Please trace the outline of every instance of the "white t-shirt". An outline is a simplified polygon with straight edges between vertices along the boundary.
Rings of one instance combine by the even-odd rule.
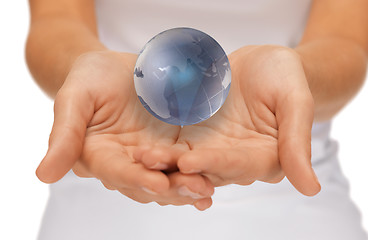
[[[278,184],[269,184],[257,182],[249,186],[230,185],[216,189],[213,207],[201,213],[190,206],[175,207],[171,206],[161,207],[154,203],[144,205],[133,201],[115,191],[106,190],[98,180],[77,178],[71,171],[60,181],[50,186],[50,197],[44,216],[38,240],[91,240],[104,239],[108,240],[135,239],[242,239],[267,240],[271,239],[296,240],[347,240],[364,240],[368,237],[362,228],[360,214],[350,199],[348,184],[341,172],[337,158],[337,143],[329,138],[330,122],[314,124],[312,132],[312,162],[322,186],[322,190],[316,197],[306,197],[297,192],[286,179]],[[204,31],[216,39],[228,53],[248,44],[277,44],[292,47],[296,45],[301,38],[309,11],[310,0],[229,0],[225,1],[203,0],[96,0],[96,8],[101,41],[111,49],[137,53],[150,38],[166,29],[183,26],[195,28]]]

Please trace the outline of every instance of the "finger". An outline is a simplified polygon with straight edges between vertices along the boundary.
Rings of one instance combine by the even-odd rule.
[[[146,169],[142,164],[137,163],[126,153],[121,149],[121,145],[118,143],[110,140],[104,139],[103,136],[94,136],[87,138],[82,156],[83,163],[88,167],[90,172],[99,179],[117,188],[123,188],[144,190],[145,191],[152,194],[157,194],[168,190],[170,186],[169,180],[165,174],[160,171]]]
[[[121,193],[132,199],[141,203],[146,203],[156,201],[160,206],[171,205],[179,206],[188,204],[193,205],[203,199],[207,200],[199,204],[201,209],[205,209],[211,206],[207,202],[212,202],[211,197],[214,192],[214,188],[207,178],[199,175],[184,175],[178,172],[168,174],[170,181],[170,189],[169,189],[158,194],[145,191],[141,189],[121,188],[118,189]]]
[[[150,169],[161,170],[166,170],[170,168],[175,168],[175,162],[173,162],[169,152],[168,151],[168,147],[159,146],[151,147],[152,148],[145,150],[141,150],[141,158],[136,161],[141,163],[146,167]]]
[[[80,156],[82,149],[87,125],[93,114],[93,102],[87,94],[79,89],[74,89],[71,90],[60,91],[55,99],[54,110],[54,122],[49,141],[49,147],[46,155],[40,164],[36,171],[38,178],[45,183],[50,183],[55,182],[64,176],[73,166]]]
[[[285,100],[277,104],[276,111],[278,126],[279,155],[282,168],[286,176],[296,189],[305,195],[312,196],[318,193],[321,187],[311,165],[311,130],[313,122],[313,98],[309,95],[302,95],[290,94]]]
[[[156,201],[155,200],[155,195],[157,194],[150,194],[145,192],[141,190],[135,189],[119,188],[118,191],[125,196],[137,202],[144,204],[145,204]]]
[[[214,175],[211,179],[218,179],[213,183],[217,186],[225,185],[230,183],[234,183],[244,185],[248,185],[256,180],[267,181],[271,179],[280,172],[280,166],[278,162],[277,155],[271,142],[265,141],[261,143],[256,142],[248,144],[248,148],[244,146],[242,149],[208,149],[194,150],[183,155],[178,162],[178,167],[182,173],[188,174],[193,173],[200,173]]]
[[[169,172],[177,171],[177,162],[179,157],[189,150],[188,148],[181,144],[176,144],[172,146],[154,146],[149,149],[145,148],[142,150],[137,150],[137,153],[134,155],[140,160],[136,160],[141,163],[146,167],[150,169],[161,170],[165,170]]]
[[[144,153],[150,150],[153,146],[149,145],[144,145],[142,146],[136,147],[133,152],[133,159],[137,162],[141,162],[142,157]]]
[[[192,174],[188,175],[177,172],[169,174],[169,178],[171,187],[171,189],[175,191],[175,193],[182,197],[189,197],[193,199],[201,199],[211,197],[214,193],[214,187],[212,183],[204,176],[197,174]]]
[[[204,198],[206,199],[201,199],[195,202],[194,205],[198,210],[203,211],[211,207],[212,203],[212,199],[210,198]]]
[[[106,188],[113,191],[113,190],[117,190],[115,187],[105,182],[101,181],[101,182],[104,186]]]
[[[172,187],[171,189],[175,189],[179,196],[184,197],[189,197],[189,203],[198,209],[198,210],[203,211],[209,208],[212,204],[212,200],[211,195],[212,197],[215,191],[214,186],[207,177],[196,174],[187,175],[177,172],[169,175],[169,176]]]

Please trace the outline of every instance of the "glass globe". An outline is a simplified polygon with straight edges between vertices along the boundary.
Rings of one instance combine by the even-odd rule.
[[[229,61],[224,51],[218,43],[210,36],[198,30],[187,28],[174,28],[163,32],[152,38],[142,49],[136,63],[134,73],[134,81],[135,87],[139,100],[150,113],[157,118],[167,123],[180,126],[196,124],[209,118],[217,112],[223,104],[230,90],[231,78],[231,73]]]

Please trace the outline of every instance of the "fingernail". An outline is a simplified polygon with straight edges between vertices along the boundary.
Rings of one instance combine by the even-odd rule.
[[[151,167],[149,168],[154,169],[156,169],[163,170],[168,168],[168,164],[163,163],[159,162],[157,163]]]
[[[183,186],[178,189],[178,193],[182,196],[186,196],[190,197],[194,199],[200,199],[205,197],[203,196],[198,193],[192,192],[188,187],[184,186]]]
[[[141,187],[142,190],[149,194],[156,195],[157,195],[157,193],[145,187]]]

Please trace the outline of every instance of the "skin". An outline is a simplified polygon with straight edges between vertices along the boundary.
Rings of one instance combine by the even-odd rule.
[[[180,127],[165,124],[151,116],[140,103],[134,89],[132,76],[136,55],[121,54],[103,51],[83,54],[76,60],[55,100],[55,119],[50,139],[50,148],[36,174],[45,182],[52,182],[61,177],[72,167],[75,173],[81,177],[96,177],[110,190],[116,190],[129,197],[142,203],[154,201],[162,205],[205,204],[210,205],[213,192],[213,186],[206,177],[199,175],[189,176],[176,172],[166,175],[160,171],[149,170],[141,164],[136,163],[132,157],[134,149],[140,146],[153,145],[170,147],[175,143]]]
[[[172,204],[177,205],[192,204],[201,211],[212,205],[211,196],[215,189],[207,178],[198,174],[189,176],[178,172],[166,175],[159,171],[148,170],[133,160],[132,153],[135,148],[156,145],[170,146],[174,144],[179,132],[179,127],[169,126],[150,116],[138,101],[133,84],[133,69],[137,56],[133,54],[111,52],[98,41],[94,12],[93,1],[81,1],[67,0],[54,2],[34,0],[30,2],[31,12],[31,26],[26,48],[26,57],[30,70],[38,84],[43,88],[48,95],[55,99],[54,113],[54,123],[49,142],[49,149],[36,172],[40,180],[47,183],[56,182],[71,169],[80,177],[96,177],[109,189],[116,190],[137,201],[144,203],[155,201],[161,205]],[[54,67],[44,68],[45,65]]]
[[[244,185],[250,184],[256,180],[277,183],[285,175],[298,191],[308,196],[314,196],[321,188],[311,167],[310,145],[312,121],[325,121],[331,118],[346,105],[358,91],[363,83],[366,73],[368,49],[368,1],[336,1],[323,0],[313,2],[309,19],[303,38],[297,47],[293,49],[276,46],[246,46],[229,55],[232,72],[232,85],[229,96],[221,110],[210,119],[197,125],[188,127],[181,132],[178,141],[187,143],[193,150],[176,157],[171,157],[169,162],[164,163],[171,168],[177,167],[182,173],[201,173],[209,178],[217,186],[233,183]],[[149,169],[159,169],[157,163],[163,161],[160,155],[165,156],[170,149],[160,148],[153,157],[148,150],[140,151],[137,156]]]
[[[298,55],[286,48],[271,46],[248,46],[229,56],[232,69],[232,86],[228,97],[222,108],[211,118],[199,124],[185,127],[180,133],[178,142],[188,143],[192,151],[185,152],[177,158],[177,163],[174,158],[164,164],[177,165],[182,173],[203,173],[217,186],[234,183],[247,186],[257,180],[273,183],[281,181],[286,174],[297,189],[307,195],[315,195],[319,190],[320,186],[310,164],[310,149],[311,129],[313,121],[313,99],[303,73],[303,68]],[[149,150],[142,153],[142,161],[147,166],[158,166],[154,160],[161,158],[145,157]],[[306,179],[308,184],[303,184]],[[166,157],[160,159],[170,159]]]
[[[214,187],[233,183],[247,186],[256,180],[273,183],[277,183],[287,176],[291,183],[303,194],[310,196],[317,194],[321,189],[310,163],[311,155],[310,151],[311,129],[313,121],[322,121],[332,118],[356,93],[364,81],[368,50],[368,2],[364,0],[355,0],[353,5],[350,0],[320,0],[313,3],[309,20],[303,39],[295,49],[278,46],[246,46],[229,55],[232,72],[232,86],[224,106],[210,119],[192,126],[179,127],[168,125],[156,119],[148,113],[139,102],[133,87],[133,71],[136,55],[109,51],[98,41],[93,4],[90,0],[65,0],[54,2],[43,0],[31,0],[31,25],[26,52],[28,65],[36,81],[51,97],[55,97],[55,118],[48,151],[36,172],[41,181],[51,183],[58,180],[72,168],[77,175],[83,177],[97,177],[108,189],[115,190],[142,203],[154,201],[162,205],[171,204],[178,205],[191,204],[201,210],[211,206]]]

